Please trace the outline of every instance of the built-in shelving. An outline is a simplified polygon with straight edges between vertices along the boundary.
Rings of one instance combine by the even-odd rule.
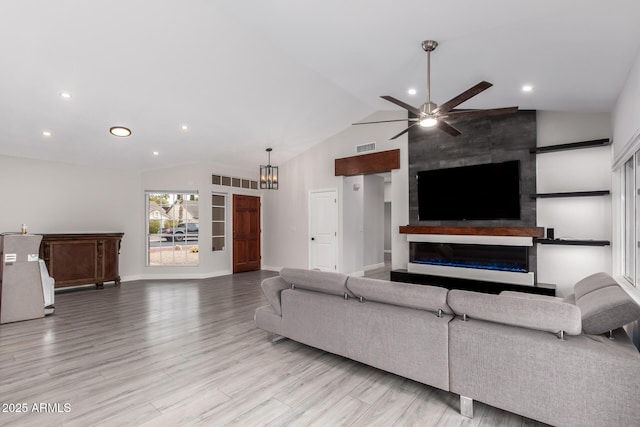
[[[601,139],[571,143],[548,146],[538,147],[530,149],[530,153],[535,154],[542,154],[544,153],[578,149],[598,147],[607,146],[611,144],[611,140],[607,138],[605,139]]]
[[[535,154],[541,154],[569,150],[582,149],[609,146],[612,141],[608,138],[600,139],[570,143],[539,147],[530,149],[530,153]],[[580,239],[560,239],[534,238],[534,242],[538,244],[549,245],[584,246],[601,247],[610,245],[610,241],[604,240]],[[552,198],[588,197],[601,196],[605,196],[610,194],[610,190],[595,190],[593,191],[583,191],[540,193],[531,195],[531,199]]]
[[[590,191],[568,192],[539,193],[530,196],[532,199],[541,198],[558,198],[581,197],[603,196],[611,194],[609,190],[599,190],[595,191]]]
[[[611,241],[603,240],[590,240],[568,239],[553,239],[539,238],[535,238],[534,241],[535,243],[549,245],[557,245],[580,246],[609,246]]]

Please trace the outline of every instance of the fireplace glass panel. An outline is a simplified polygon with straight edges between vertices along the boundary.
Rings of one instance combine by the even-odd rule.
[[[528,248],[517,246],[485,245],[449,243],[415,242],[410,242],[410,262],[414,263],[458,267],[517,272],[528,272]]]

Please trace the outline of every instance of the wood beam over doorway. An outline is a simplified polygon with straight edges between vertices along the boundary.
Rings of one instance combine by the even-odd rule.
[[[335,176],[349,176],[374,173],[390,172],[391,170],[400,168],[400,149],[395,149],[386,151],[379,152],[343,158],[335,159]]]

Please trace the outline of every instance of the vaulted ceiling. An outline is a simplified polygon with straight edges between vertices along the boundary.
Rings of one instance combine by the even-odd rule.
[[[84,0],[3,0],[0,4],[0,154],[142,170],[209,160],[241,167],[255,167],[265,161],[265,147],[274,147],[272,160],[278,164],[374,112],[399,108],[378,98],[388,94],[417,106],[425,101],[426,57],[419,44],[426,39],[436,39],[440,45],[432,55],[432,98],[440,104],[483,79],[495,85],[460,107],[487,108],[514,105],[527,109],[582,111],[611,111],[640,47],[640,3],[636,0],[539,0],[526,2],[507,0],[378,0],[326,0],[322,1],[280,0]],[[130,138],[115,138],[107,132],[114,125],[125,125],[134,132]],[[534,86],[530,93],[520,91],[523,84]],[[416,88],[417,95],[407,95],[408,88]],[[70,100],[59,95],[64,92],[71,94]]]

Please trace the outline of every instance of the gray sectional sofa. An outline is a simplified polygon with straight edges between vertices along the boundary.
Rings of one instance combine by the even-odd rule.
[[[640,426],[640,355],[621,327],[640,318],[640,308],[609,275],[599,272],[575,284],[575,294],[565,299],[515,292],[506,292],[496,295],[347,276],[343,274],[284,268],[278,276],[264,280],[262,287],[269,304],[256,310],[255,321],[258,327],[272,333],[388,371],[437,388],[459,394],[463,415],[472,416],[473,399],[556,426]]]

